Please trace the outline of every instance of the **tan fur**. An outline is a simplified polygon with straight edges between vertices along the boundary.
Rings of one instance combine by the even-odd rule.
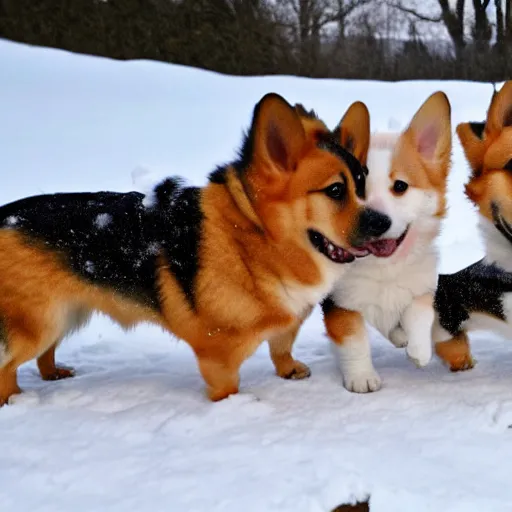
[[[446,213],[446,199],[447,179],[450,168],[451,158],[451,123],[436,123],[437,128],[443,130],[438,139],[438,143],[434,150],[432,155],[427,156],[422,154],[421,141],[418,134],[424,132],[429,125],[434,126],[434,122],[438,119],[450,119],[450,105],[445,94],[441,92],[436,92],[428,98],[413,118],[408,128],[398,139],[391,163],[391,169],[400,169],[400,173],[393,170],[390,174],[391,181],[403,179],[411,186],[425,190],[436,190],[439,201],[437,216],[444,217]]]
[[[359,312],[336,307],[335,307],[324,313],[324,322],[328,336],[335,343],[340,344],[350,336],[355,336],[365,329],[364,320],[362,316]]]
[[[340,122],[340,132],[341,144],[349,151],[365,166],[370,142],[370,117],[366,105],[359,101],[352,104]]]
[[[155,271],[160,291],[161,313],[108,289],[88,283],[72,272],[57,252],[33,241],[14,229],[0,229],[0,319],[7,334],[7,357],[0,362],[0,405],[7,402],[11,395],[20,391],[15,378],[17,368],[26,361],[37,357],[41,376],[47,380],[72,376],[72,370],[56,367],[54,356],[55,347],[65,336],[86,322],[91,312],[101,311],[126,328],[145,321],[157,324],[190,344],[194,351],[211,400],[220,400],[238,391],[240,364],[256,350],[263,339],[269,339],[272,357],[278,374],[284,377],[303,377],[310,373],[307,367],[290,356],[296,330],[313,305],[306,299],[310,289],[323,285],[326,279],[326,258],[313,248],[306,235],[308,228],[317,229],[341,246],[349,248],[357,228],[357,222],[362,206],[356,195],[351,173],[340,159],[317,146],[316,135],[324,123],[301,119],[284,100],[271,96],[262,103],[256,123],[252,164],[241,177],[233,168],[228,171],[227,185],[210,183],[201,191],[201,208],[205,219],[202,225],[199,269],[195,282],[196,309],[192,309],[162,253]],[[340,179],[340,172],[344,175],[349,188],[346,200],[338,204],[319,191]],[[363,117],[352,115],[346,129],[355,131],[354,144],[359,145],[360,124],[365,122],[363,108],[357,109]],[[344,265],[338,265],[339,276],[343,273]]]
[[[451,371],[462,371],[472,369],[475,363],[471,353],[468,338],[466,333],[462,332],[457,336],[447,341],[435,343],[435,351],[438,357],[447,365],[448,365]]]
[[[482,139],[472,132],[470,123],[462,123],[457,126],[457,133],[472,171],[470,178],[465,187],[466,195],[477,207],[482,215],[492,221],[491,203],[495,203],[499,206],[500,212],[508,222],[512,222],[512,172],[502,169],[512,158],[512,80],[505,83],[498,93],[493,96],[488,112]]]
[[[361,102],[354,102],[348,109],[340,121],[338,130],[340,138],[341,145],[352,152],[357,153],[358,160],[364,165],[366,164],[370,141],[370,119],[368,110],[365,104]],[[274,342],[269,341],[270,350],[274,363],[281,358],[272,355],[273,347],[278,346],[287,345],[291,347],[295,341],[303,321],[308,317],[312,310],[311,307],[302,317],[297,324],[292,325],[290,329],[285,331],[274,338]],[[296,360],[293,364],[288,357],[288,364],[282,366],[281,370],[276,366],[278,375],[286,377],[291,374],[291,378],[298,378],[297,375],[309,375],[309,369],[302,363]],[[330,321],[333,325],[333,329],[336,329],[335,323],[338,316],[334,313]],[[318,125],[312,124],[310,119],[307,125],[310,129],[318,129]],[[343,321],[339,326],[343,327]],[[338,309],[341,312],[345,310]]]

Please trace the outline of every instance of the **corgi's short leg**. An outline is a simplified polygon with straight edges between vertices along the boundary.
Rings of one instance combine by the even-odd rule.
[[[211,401],[219,401],[233,394],[237,394],[239,387],[239,371],[242,364],[255,350],[261,342],[258,340],[252,340],[245,342],[242,340],[235,340],[228,338],[221,339],[219,338],[213,346],[210,339],[208,343],[202,343],[194,348],[195,353],[198,360],[199,368],[207,386],[207,394]]]
[[[10,397],[17,394],[21,394],[21,390],[17,382],[17,369],[11,366],[7,366],[0,369],[0,407],[8,403]]]
[[[475,362],[471,353],[469,341],[466,333],[462,331],[457,335],[445,341],[436,342],[435,347],[435,351],[437,355],[453,372],[468,370],[474,368]]]
[[[55,362],[55,351],[59,343],[56,343],[51,346],[42,354],[37,359],[37,365],[41,376],[43,380],[58,380],[71,377],[75,375],[74,369],[69,367],[57,366]]]
[[[401,324],[408,340],[406,351],[408,356],[417,366],[422,367],[427,365],[430,361],[432,357],[432,328],[435,317],[435,313],[433,303],[433,296],[430,294],[424,294],[413,299],[411,303],[404,312],[401,319]]]
[[[307,378],[311,375],[311,371],[307,365],[293,358],[292,353],[292,348],[302,323],[301,321],[288,330],[273,337],[268,340],[270,355],[276,369],[277,375],[283,378],[297,380]],[[307,311],[309,316],[311,310]]]
[[[36,357],[41,350],[41,341],[38,337],[25,334],[22,330],[18,331],[13,330],[9,334],[7,341],[7,356],[4,364],[0,369],[0,406],[7,403],[12,395],[22,393],[17,382],[17,370],[20,365]]]
[[[55,352],[61,341],[67,336],[85,326],[89,321],[92,315],[91,311],[84,307],[76,307],[70,308],[66,311],[65,321],[62,323],[63,331],[61,337],[36,359],[40,374],[43,380],[58,380],[71,377],[75,375],[74,369],[70,367],[57,366],[55,362]]]
[[[360,313],[331,306],[324,308],[324,321],[327,332],[333,343],[332,347],[343,377],[343,382],[346,389],[353,392],[364,393],[378,390],[381,386],[381,380],[373,366],[369,339],[364,319]]]

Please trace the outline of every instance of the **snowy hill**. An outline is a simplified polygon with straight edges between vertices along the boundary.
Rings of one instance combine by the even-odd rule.
[[[385,385],[379,393],[362,396],[345,391],[330,355],[320,316],[316,311],[302,330],[295,352],[313,369],[310,380],[290,383],[275,377],[265,345],[242,367],[242,394],[214,405],[207,401],[191,350],[154,327],[141,327],[126,335],[102,317],[61,346],[57,359],[76,367],[78,376],[65,382],[42,383],[32,362],[21,368],[20,384],[28,390],[14,405],[0,409],[0,510],[37,511],[193,512],[197,511],[312,512],[329,511],[338,504],[370,496],[371,512],[474,511],[512,511],[512,490],[509,485],[512,449],[512,351],[507,342],[486,333],[473,337],[478,366],[465,374],[450,374],[437,360],[421,371],[415,368],[400,351],[374,333],[374,358]],[[200,185],[210,170],[233,157],[256,100],[271,90],[316,110],[333,127],[353,100],[365,101],[372,115],[372,130],[402,129],[429,93],[442,88],[452,101],[453,121],[483,120],[492,91],[490,84],[424,82],[390,83],[301,79],[286,77],[236,78],[166,64],[143,62],[116,62],[0,41],[0,165],[2,180],[0,203],[43,192],[144,189],[146,181],[177,173]],[[482,251],[475,227],[475,215],[461,193],[468,169],[456,142],[449,200],[450,211],[441,240],[443,271],[454,271],[480,258]]]

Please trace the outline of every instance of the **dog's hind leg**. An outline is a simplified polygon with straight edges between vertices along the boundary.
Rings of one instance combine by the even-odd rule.
[[[268,342],[270,351],[270,355],[276,369],[277,375],[283,378],[297,380],[309,377],[311,374],[309,367],[305,364],[293,358],[292,353],[292,348],[302,323],[301,321],[288,330],[273,337],[269,338]]]
[[[17,370],[19,366],[26,362],[36,358],[40,373],[43,378],[49,380],[70,376],[67,371],[56,366],[54,357],[56,340],[60,341],[67,334],[81,326],[89,317],[79,309],[71,308],[65,303],[54,302],[39,308],[25,309],[20,309],[9,317],[5,316],[2,323],[2,345],[4,354],[0,362],[0,405],[7,403],[11,396],[21,392],[17,382]]]
[[[37,364],[42,380],[58,380],[71,377],[75,375],[74,369],[69,367],[57,366],[55,362],[55,351],[59,343],[59,341],[49,347],[46,351],[37,358]]]
[[[66,332],[53,344],[43,353],[37,359],[37,365],[41,376],[43,380],[58,380],[74,376],[75,373],[73,368],[56,365],[55,360],[55,351],[63,338],[87,324],[91,316],[90,311],[84,308],[78,308],[68,313]]]
[[[451,333],[446,329],[442,327],[438,314],[437,313],[432,329],[432,337],[434,345],[434,349],[437,356],[454,372],[472,369],[475,365],[475,361],[472,356],[468,337],[466,332],[459,327],[459,332],[453,335],[454,328]]]
[[[41,340],[37,337],[21,330],[13,330],[9,331],[7,343],[7,353],[4,359],[4,363],[0,368],[0,406],[5,405],[9,400],[12,395],[22,393],[17,382],[17,370],[20,365],[36,357],[41,350]]]

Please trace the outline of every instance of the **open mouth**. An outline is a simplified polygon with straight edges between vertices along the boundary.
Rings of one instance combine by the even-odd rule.
[[[356,257],[363,257],[369,255],[370,251],[364,248],[351,248],[350,251],[339,246],[317,231],[309,229],[308,234],[310,240],[313,246],[321,253],[335,263],[348,263],[354,261]]]
[[[501,214],[497,205],[493,203],[491,206],[494,223],[496,227],[508,241],[512,243],[512,227],[504,218]]]
[[[357,248],[361,250],[365,250],[370,253],[377,257],[384,258],[389,257],[394,254],[406,237],[409,230],[409,225],[399,238],[393,239],[380,239],[365,243],[364,245]]]

